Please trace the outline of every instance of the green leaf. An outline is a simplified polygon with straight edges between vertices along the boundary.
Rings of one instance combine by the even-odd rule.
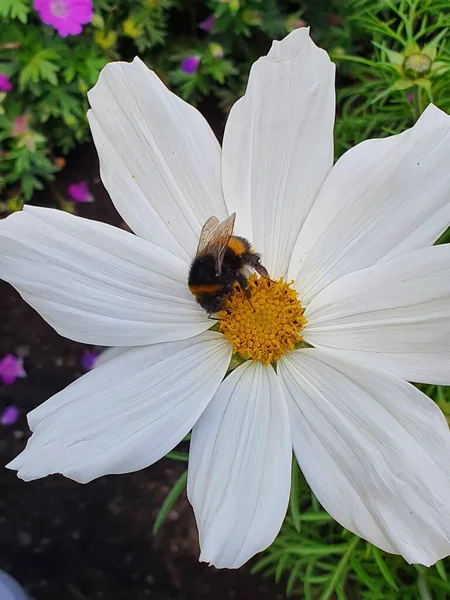
[[[28,14],[30,9],[29,3],[24,0],[0,0],[0,16],[7,18],[16,19],[20,21],[25,24],[27,23]]]
[[[299,577],[299,572],[304,562],[300,560],[296,562],[289,575],[286,586],[286,593],[289,598],[293,594],[294,586],[296,582]]]
[[[442,561],[438,561],[435,565],[437,571],[439,575],[443,581],[447,581],[448,580],[444,565]]]
[[[398,65],[402,65],[404,62],[405,58],[401,53],[391,50],[383,45],[376,42],[373,42],[374,46],[375,46],[382,50],[386,55],[389,61],[393,64]]]
[[[285,555],[282,555],[276,567],[275,574],[275,579],[276,583],[280,583],[279,582],[284,571],[284,570],[289,567],[286,567],[286,563],[288,562],[289,556],[288,554],[283,554]]]
[[[358,580],[366,586],[369,590],[373,592],[376,597],[382,598],[383,594],[381,588],[378,584],[376,579],[367,573],[364,569],[359,559],[353,555],[351,555],[349,561],[350,566],[354,572],[357,576]]]
[[[153,533],[156,534],[162,525],[170,511],[186,486],[187,480],[187,469],[179,478],[175,483],[165,499],[159,510],[154,523],[153,528]]]
[[[382,575],[391,588],[398,591],[398,586],[393,575],[387,566],[384,560],[381,555],[381,552],[373,545],[372,552],[376,563]]]
[[[300,533],[301,523],[300,519],[299,502],[300,472],[295,458],[293,455],[292,464],[292,479],[289,503],[289,513],[291,517],[293,525],[296,531]]]
[[[360,540],[357,536],[354,536],[350,543],[348,544],[345,552],[335,568],[333,575],[325,589],[318,600],[328,600],[336,589],[337,586],[345,576],[346,571],[348,567],[348,563],[349,559],[355,548]]]
[[[172,460],[176,460],[186,462],[188,461],[188,453],[174,450],[174,451],[169,452],[166,456],[166,458],[168,458]]]
[[[47,81],[54,86],[58,85],[58,80],[56,74],[60,67],[51,60],[58,60],[58,56],[53,50],[41,50],[30,59],[20,72],[19,83],[22,89],[30,82],[37,83],[42,80]]]

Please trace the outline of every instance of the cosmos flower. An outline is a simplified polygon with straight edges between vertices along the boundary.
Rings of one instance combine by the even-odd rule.
[[[184,72],[188,74],[193,74],[197,71],[200,61],[200,57],[197,55],[193,55],[186,57],[181,63],[181,67]]]
[[[93,197],[89,190],[88,185],[86,181],[81,181],[79,182],[73,183],[68,186],[67,191],[68,194],[71,199],[78,203],[87,203],[93,201]]]
[[[136,235],[108,225],[50,209],[29,206],[0,222],[0,273],[60,334],[82,343],[117,347],[94,369],[27,415],[33,434],[24,451],[8,465],[27,481],[57,472],[83,483],[106,474],[137,471],[159,460],[192,429],[187,492],[199,527],[201,559],[220,567],[236,568],[273,541],[284,519],[289,497],[292,447],[311,488],[324,508],[343,526],[386,551],[402,555],[409,562],[430,565],[450,552],[450,435],[444,416],[431,400],[407,381],[450,384],[450,247],[434,245],[450,218],[450,117],[430,105],[413,128],[393,137],[366,141],[349,150],[333,167],[334,67],[326,53],[315,46],[306,29],[296,29],[253,65],[246,93],[231,109],[221,148],[201,113],[171,93],[141,61],[107,65],[90,95],[89,121],[100,157],[102,178],[120,214]],[[261,254],[272,280],[251,278],[251,304],[236,290],[214,326],[186,288],[188,272],[203,224],[212,214],[222,220],[236,210],[236,234],[247,237]],[[225,378],[234,349],[248,358]]]
[[[10,81],[8,76],[3,73],[0,73],[0,92],[6,93],[12,91],[13,87]]]
[[[38,12],[43,23],[53,26],[61,37],[66,37],[69,35],[79,35],[82,31],[82,26],[89,23],[92,19],[93,15],[93,4],[92,0],[34,0],[33,5],[34,9]]]
[[[23,365],[23,361],[21,358],[17,358],[11,354],[6,354],[0,361],[0,382],[6,385],[12,385],[16,380],[16,379],[25,377],[26,375]]]

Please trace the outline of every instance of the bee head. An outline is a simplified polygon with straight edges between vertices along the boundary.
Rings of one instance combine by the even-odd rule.
[[[210,313],[216,313],[222,309],[226,296],[223,291],[212,294],[201,294],[196,297],[197,301],[204,310]]]

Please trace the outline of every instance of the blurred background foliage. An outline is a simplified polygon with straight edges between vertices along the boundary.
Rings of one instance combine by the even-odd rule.
[[[226,113],[234,102],[244,91],[250,65],[257,57],[266,52],[272,39],[281,37],[296,27],[310,25],[313,38],[330,53],[338,68],[338,115],[336,127],[336,155],[368,137],[396,133],[411,125],[430,101],[450,111],[450,44],[446,35],[449,24],[449,0],[261,0],[93,0],[93,16],[80,35],[61,36],[54,28],[43,23],[30,0],[0,0],[0,91],[0,207],[9,212],[20,207],[65,165],[64,156],[77,144],[89,138],[86,91],[96,82],[100,69],[110,60],[130,60],[137,54],[178,94],[193,104],[208,103]],[[1,79],[6,77],[7,85],[2,87]]]
[[[64,167],[64,157],[74,146],[89,139],[86,92],[96,81],[100,70],[109,60],[131,60],[137,53],[171,89],[193,104],[224,116],[244,90],[250,66],[258,56],[267,52],[271,39],[280,38],[296,27],[309,25],[315,42],[327,50],[337,65],[338,106],[335,133],[336,157],[365,138],[395,134],[412,125],[430,101],[450,113],[450,42],[447,33],[450,22],[450,0],[93,0],[93,16],[80,35],[61,37],[55,29],[42,23],[30,0],[0,0],[0,93],[0,211],[16,211]],[[348,599],[379,600],[444,600],[450,597],[450,561],[444,561],[429,569],[408,565],[399,557],[387,555],[342,529],[323,511],[294,464],[291,500],[287,517],[277,541],[254,563],[254,571],[286,583],[287,594],[311,600]],[[186,476],[182,476],[168,495],[154,526],[159,528],[185,486]],[[450,419],[450,394],[446,388],[431,386],[423,388]],[[183,446],[170,454],[169,458],[187,461]],[[448,231],[440,241],[450,241]]]

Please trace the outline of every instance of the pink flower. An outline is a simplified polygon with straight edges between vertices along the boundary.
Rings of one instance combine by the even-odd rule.
[[[203,20],[204,21],[199,22],[198,27],[204,31],[207,32],[211,32],[214,27],[215,27],[216,21],[214,15],[210,15]]]
[[[196,72],[200,62],[200,57],[197,55],[192,55],[187,57],[181,62],[181,67],[184,72],[188,74],[192,74]]]
[[[0,419],[0,425],[12,425],[18,420],[19,416],[19,411],[17,407],[12,405],[5,408],[1,414]]]
[[[46,24],[54,27],[61,37],[65,37],[69,35],[79,35],[82,31],[82,25],[89,23],[92,19],[93,15],[93,4],[92,0],[34,0],[33,7],[38,12],[42,21]]]
[[[12,91],[13,87],[7,75],[4,74],[0,72],[0,92],[8,92]]]
[[[22,378],[26,376],[23,365],[22,359],[16,357],[11,354],[6,354],[0,361],[0,381],[5,385],[10,385],[14,383],[17,378]]]
[[[70,198],[76,202],[81,203],[93,202],[93,197],[89,190],[88,185],[86,181],[81,181],[76,183],[70,184],[67,189],[68,194]]]
[[[98,353],[93,351],[85,350],[81,358],[81,364],[84,370],[88,371],[92,369],[95,365],[95,363],[98,357]]]
[[[16,118],[13,123],[11,133],[12,136],[16,136],[20,135],[24,133],[28,130],[29,121],[29,117],[26,115],[21,115]]]

